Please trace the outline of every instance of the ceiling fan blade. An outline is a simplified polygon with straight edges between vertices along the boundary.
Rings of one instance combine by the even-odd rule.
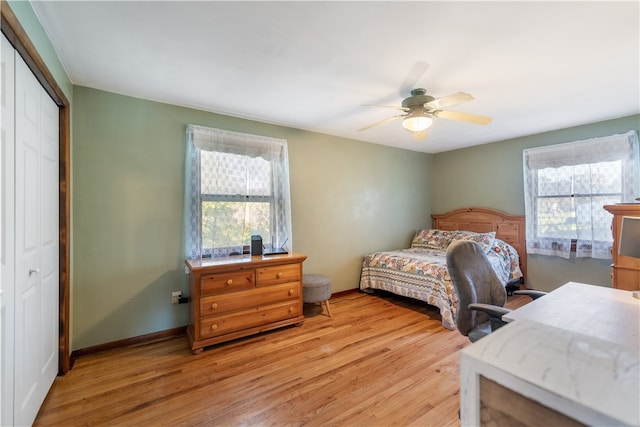
[[[435,99],[425,104],[425,108],[436,109],[440,109],[473,100],[475,98],[471,95],[463,92],[456,92],[458,93],[451,94],[441,98]]]
[[[415,87],[416,87],[417,83],[421,78],[430,66],[429,64],[423,61],[417,61],[412,67],[402,84],[400,86],[399,94],[404,97]]]
[[[380,121],[367,126],[360,129],[357,131],[363,131],[371,128],[394,120],[400,118],[404,117],[406,115],[398,115]]]
[[[491,122],[492,118],[490,117],[461,112],[453,111],[436,111],[434,114],[438,117],[453,120],[461,121],[476,124],[485,125]]]
[[[369,107],[375,107],[390,108],[399,110],[404,111],[409,111],[409,108],[398,106],[382,105],[374,104],[366,104],[362,106]]]

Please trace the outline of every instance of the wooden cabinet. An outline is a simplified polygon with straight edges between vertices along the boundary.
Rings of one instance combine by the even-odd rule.
[[[636,290],[640,289],[640,259],[620,255],[618,252],[622,220],[623,216],[640,217],[640,203],[626,204],[607,205],[603,208],[613,214],[612,227],[613,238],[612,255],[612,287],[627,290]]]
[[[302,265],[307,256],[295,253],[282,255],[264,256],[236,256],[208,259],[185,260],[190,272],[190,323],[187,329],[187,333],[193,354],[201,352],[205,346],[211,345],[284,326],[295,324],[301,325],[304,320],[302,309]]]

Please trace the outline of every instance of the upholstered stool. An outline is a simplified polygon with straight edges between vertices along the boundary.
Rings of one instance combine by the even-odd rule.
[[[322,307],[323,302],[326,307],[327,312],[330,317],[332,317],[329,304],[329,300],[331,296],[331,278],[317,274],[303,274],[303,303],[320,303],[321,307]]]

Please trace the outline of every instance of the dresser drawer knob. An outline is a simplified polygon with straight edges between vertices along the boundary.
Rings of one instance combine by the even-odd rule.
[[[293,307],[289,307],[289,311],[288,309],[289,313],[292,313],[294,311]]]
[[[233,280],[231,279],[229,279],[226,281],[226,286],[227,284],[229,286],[233,284]]]
[[[289,289],[288,294],[290,296],[294,295],[293,294],[293,289]]]
[[[216,309],[218,307],[217,303],[213,303],[211,306],[211,309]]]
[[[279,279],[283,276],[283,273],[282,272],[279,272],[276,274],[276,278]]]
[[[212,324],[211,329],[212,330],[216,330],[218,327],[218,325],[216,324]]]

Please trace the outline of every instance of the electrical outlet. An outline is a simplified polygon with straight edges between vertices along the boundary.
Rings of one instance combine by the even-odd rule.
[[[177,304],[179,303],[179,299],[182,295],[181,291],[176,291],[172,292],[172,304]]]

